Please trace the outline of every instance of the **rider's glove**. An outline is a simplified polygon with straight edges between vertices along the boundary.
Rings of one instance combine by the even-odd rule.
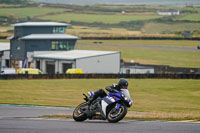
[[[116,88],[117,86],[118,85],[114,83],[113,85],[112,83],[112,87]]]

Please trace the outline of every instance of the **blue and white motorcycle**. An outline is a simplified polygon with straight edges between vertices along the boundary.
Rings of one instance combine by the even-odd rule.
[[[94,94],[94,92],[89,92],[89,97],[84,94],[83,95],[85,96],[84,100],[87,101],[82,103],[76,107],[73,113],[73,119],[76,121],[80,122],[85,120],[88,119],[93,120],[91,119],[107,120],[110,122],[117,122],[123,119],[127,113],[127,108],[132,106],[132,100],[131,100],[129,91],[126,89],[121,89],[121,91],[115,92],[109,92],[106,97],[100,98],[100,97],[93,101],[91,105],[89,107],[87,103],[87,102]]]

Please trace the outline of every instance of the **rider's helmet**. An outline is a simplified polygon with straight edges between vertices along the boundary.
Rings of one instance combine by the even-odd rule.
[[[119,88],[121,89],[125,87],[127,88],[128,86],[128,81],[124,78],[120,78],[119,82],[118,83]]]

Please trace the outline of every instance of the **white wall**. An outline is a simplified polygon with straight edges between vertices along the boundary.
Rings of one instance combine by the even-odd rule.
[[[119,73],[120,71],[120,52],[116,53],[110,54],[107,55],[97,56],[85,58],[77,59],[76,62],[76,68],[78,68],[82,69],[84,73]]]
[[[130,72],[130,74],[142,74],[149,73],[154,74],[154,68],[121,68],[121,72],[123,73],[127,73],[127,70],[131,71]]]
[[[6,65],[6,60],[10,60],[10,51],[4,51],[2,58],[0,58],[1,64],[0,68],[1,67],[7,66]]]
[[[120,52],[119,52],[117,53],[116,53],[105,55],[89,57],[85,58],[77,59],[74,61],[69,60],[65,60],[47,59],[40,59],[40,67],[43,72],[46,73],[46,61],[55,61],[55,73],[63,73],[63,63],[72,63],[72,68],[78,68],[82,69],[84,73],[119,73],[120,71]],[[34,59],[34,67],[36,67],[36,59]]]

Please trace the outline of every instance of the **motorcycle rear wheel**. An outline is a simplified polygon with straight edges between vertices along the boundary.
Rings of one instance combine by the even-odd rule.
[[[127,113],[127,107],[125,105],[121,105],[119,109],[117,110],[114,109],[116,108],[111,109],[108,113],[108,114],[107,118],[109,122],[115,123],[123,119]]]
[[[86,102],[85,102],[83,103],[82,103],[76,107],[73,113],[73,119],[76,121],[81,122],[87,119],[87,115],[85,113],[81,112],[80,108],[83,107],[88,106]]]

